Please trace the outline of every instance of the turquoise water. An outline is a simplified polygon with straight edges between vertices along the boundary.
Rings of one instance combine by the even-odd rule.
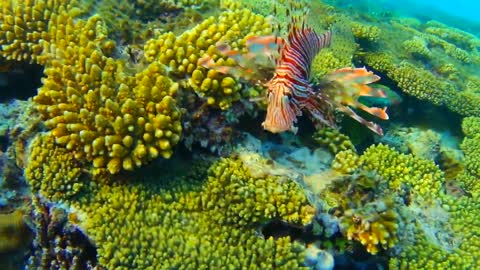
[[[456,1],[440,0],[436,1],[430,0],[422,0],[418,1],[410,0],[397,1],[389,0],[369,0],[351,1],[335,0],[333,1],[326,1],[336,5],[351,8],[358,9],[372,13],[382,13],[386,12],[400,16],[411,17],[415,17],[425,21],[432,20],[436,20],[473,33],[480,36],[480,1]]]

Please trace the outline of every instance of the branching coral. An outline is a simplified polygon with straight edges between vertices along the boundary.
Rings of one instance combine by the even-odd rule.
[[[314,133],[313,138],[318,144],[323,145],[329,148],[332,153],[335,154],[341,151],[350,150],[355,151],[355,148],[353,144],[350,140],[349,137],[341,133],[337,130],[330,128],[324,128],[319,130]]]
[[[225,109],[241,97],[240,93],[241,87],[238,81],[232,77],[213,70],[208,70],[204,67],[197,64],[199,59],[206,56],[212,57],[217,65],[234,65],[235,61],[231,58],[222,57],[216,48],[217,42],[224,42],[228,44],[234,49],[242,49],[245,45],[245,40],[247,36],[268,34],[272,31],[267,19],[246,9],[240,9],[232,11],[225,11],[217,17],[210,17],[194,28],[177,37],[172,33],[167,33],[147,42],[144,49],[146,58],[149,62],[158,61],[167,66],[170,75],[183,80],[187,86],[192,88],[197,94],[205,98],[207,103]]]
[[[470,63],[477,63],[479,56],[478,51],[474,45],[476,41],[472,36],[455,29],[444,26],[441,27],[432,22],[425,24],[418,23],[413,24],[399,20],[383,27],[385,33],[379,40],[380,47],[374,48],[368,48],[366,53],[359,53],[356,57],[364,63],[376,70],[385,74],[404,92],[417,98],[429,101],[436,105],[445,105],[452,111],[468,116],[477,116],[480,112],[475,104],[479,102],[480,98],[475,91],[467,91],[472,81],[472,74],[475,74],[475,67]],[[473,75],[473,81],[479,76]]]
[[[379,27],[372,25],[370,25],[362,24],[358,22],[354,22],[353,24],[352,22],[352,32],[355,38],[359,40],[364,40],[368,41],[373,42],[377,41],[381,33],[381,31]]]
[[[25,176],[32,190],[35,194],[39,194],[53,201],[61,201],[70,199],[85,189],[87,180],[82,174],[82,168],[84,164],[74,158],[68,150],[55,144],[55,138],[47,134],[37,136],[30,146],[30,159],[25,170]]]
[[[85,198],[73,203],[79,220],[78,224],[91,238],[97,246],[99,264],[108,268],[122,267],[147,269],[151,268],[162,269],[181,267],[202,268],[221,268],[227,266],[232,268],[267,269],[301,269],[303,248],[287,237],[263,239],[259,234],[258,227],[273,219],[279,219],[301,225],[310,221],[314,214],[301,190],[293,182],[269,176],[260,178],[250,176],[240,160],[229,158],[220,160],[210,167],[206,176],[205,166],[193,161],[188,168],[171,166],[169,172],[159,174],[157,170],[153,179],[140,182],[130,181],[122,182],[117,180],[111,185],[103,184],[92,190]]]
[[[60,26],[55,29],[55,39],[45,43],[45,48],[49,53],[43,54],[51,60],[46,66],[43,84],[34,100],[38,105],[38,109],[56,138],[56,142],[73,152],[77,158],[85,158],[93,162],[94,167],[107,169],[112,173],[116,173],[122,169],[131,170],[159,156],[169,158],[173,151],[172,147],[179,141],[181,132],[180,113],[173,96],[179,86],[165,76],[163,67],[157,63],[153,63],[133,76],[123,71],[124,63],[107,56],[114,46],[112,41],[107,40],[103,23],[96,15],[85,21],[79,20],[75,22],[66,14],[60,14],[57,19]]]
[[[345,174],[341,172],[337,177],[329,186],[318,195],[320,199],[324,200],[324,212],[333,213],[334,218],[338,219],[341,232],[350,240],[355,240],[361,243],[369,253],[376,254],[381,250],[385,250],[393,247],[398,241],[398,231],[402,222],[398,213],[402,206],[399,199],[396,194],[389,190],[387,182],[373,171],[368,171],[361,169],[354,169]],[[324,217],[321,222],[326,226]]]
[[[198,22],[207,13],[218,6],[215,0],[178,0],[180,1],[164,0],[160,1],[140,0],[131,1],[125,0],[118,1],[110,0],[103,0],[95,2],[95,11],[104,19],[107,26],[113,39],[118,40],[123,44],[142,43],[152,37],[155,32],[163,30],[167,28],[175,28],[171,31],[184,31],[186,27],[191,26]]]
[[[7,0],[2,2],[0,14],[0,56],[8,60],[37,62],[37,56],[41,55],[43,51],[43,47],[41,43],[45,40],[50,40],[49,29],[55,26],[55,19],[57,15],[70,9],[73,14],[79,11],[70,6],[72,1],[68,0],[51,1],[39,0],[20,1],[16,0]],[[38,62],[44,63],[42,60]]]

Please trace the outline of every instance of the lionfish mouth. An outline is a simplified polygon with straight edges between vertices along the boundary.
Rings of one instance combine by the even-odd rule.
[[[297,114],[294,108],[294,104],[292,104],[287,96],[281,93],[280,94],[277,88],[276,90],[269,93],[267,98],[269,106],[267,108],[267,112],[265,120],[262,124],[263,128],[273,133],[278,133],[286,131],[291,131],[296,134],[297,128],[293,125],[296,121]]]

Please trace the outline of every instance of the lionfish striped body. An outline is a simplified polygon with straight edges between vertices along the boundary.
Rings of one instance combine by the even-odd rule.
[[[267,95],[268,105],[266,118],[262,125],[265,129],[275,133],[289,130],[296,132],[297,128],[294,125],[298,116],[302,115],[302,109],[307,108],[313,115],[318,117],[322,122],[328,123],[317,110],[318,105],[315,99],[316,95],[314,86],[310,82],[310,70],[313,59],[321,49],[329,45],[331,40],[331,32],[329,31],[322,35],[317,35],[311,28],[307,28],[302,24],[301,28],[294,24],[289,34],[287,42],[283,47],[279,47],[281,51],[281,57],[277,64],[273,78],[267,83],[268,91]]]
[[[220,72],[232,74],[238,78],[255,82],[260,82],[267,76],[265,70],[274,70],[274,75],[269,81],[263,84],[268,87],[267,98],[268,106],[265,120],[261,125],[267,130],[274,133],[289,131],[296,132],[295,123],[304,110],[308,112],[315,122],[332,127],[336,127],[333,112],[336,109],[348,115],[379,135],[384,135],[381,127],[374,123],[366,120],[355,113],[352,108],[360,109],[384,120],[388,119],[385,108],[369,107],[358,100],[362,97],[388,99],[382,90],[372,88],[367,85],[380,79],[379,77],[363,68],[343,68],[329,73],[316,84],[312,83],[310,79],[310,71],[313,59],[321,49],[330,45],[332,35],[330,31],[319,36],[312,28],[306,27],[303,22],[300,26],[294,19],[289,28],[289,33],[287,41],[277,36],[251,37],[247,39],[247,45],[248,53],[243,54],[239,51],[231,50],[226,44],[222,43],[216,46],[222,54],[235,60],[238,65],[230,66],[217,65],[211,56],[205,56],[199,60],[199,64],[207,68],[214,69]]]

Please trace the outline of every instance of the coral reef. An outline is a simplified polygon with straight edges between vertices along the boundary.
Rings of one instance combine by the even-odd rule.
[[[69,221],[69,215],[67,211],[60,206],[49,204],[38,197],[33,197],[31,209],[31,219],[29,222],[34,235],[33,246],[32,252],[27,262],[26,269],[101,269],[96,267],[96,254],[94,248],[82,232]]]
[[[341,151],[350,150],[355,151],[355,148],[353,144],[350,140],[349,137],[343,134],[339,131],[335,129],[329,128],[324,128],[316,131],[313,135],[314,141],[321,145],[327,146],[334,155]]]
[[[179,86],[163,75],[163,67],[157,63],[153,63],[134,75],[130,75],[123,71],[123,63],[105,55],[114,45],[112,41],[107,40],[102,22],[98,16],[94,16],[85,21],[79,20],[75,21],[66,14],[60,14],[58,20],[62,27],[56,28],[55,35],[56,39],[49,43],[45,42],[45,48],[50,50],[46,56],[51,58],[45,69],[43,84],[34,100],[38,104],[37,108],[56,138],[56,142],[75,154],[76,158],[85,158],[93,163],[95,168],[106,168],[111,173],[117,173],[122,169],[131,170],[159,156],[169,158],[173,151],[172,147],[179,142],[181,132],[180,113],[173,96]]]
[[[328,228],[332,226],[327,223],[329,219],[338,220],[338,226],[341,233],[349,240],[355,240],[362,244],[369,253],[376,254],[381,250],[385,250],[393,248],[398,242],[398,230],[403,227],[403,222],[398,212],[402,209],[403,205],[402,200],[393,192],[389,188],[387,182],[373,171],[358,169],[348,174],[342,173],[338,175],[332,174],[336,179],[316,196],[319,201],[320,209],[325,212],[317,221],[324,229],[325,236],[331,236],[332,234]],[[332,217],[328,219],[326,213],[331,213]]]
[[[394,127],[387,132],[384,137],[379,138],[380,142],[387,144],[393,147],[398,151],[405,153],[410,153],[419,158],[435,161],[439,160],[441,155],[441,135],[433,130],[427,129],[422,129],[414,127]]]
[[[23,211],[16,209],[25,199],[22,169],[33,194],[29,224],[35,236],[27,268],[128,269],[215,268],[282,269],[331,269],[339,257],[357,253],[374,259],[388,258],[389,269],[477,269],[480,246],[479,195],[480,157],[480,79],[478,75],[480,38],[436,21],[422,21],[339,9],[316,0],[309,4],[308,24],[319,32],[332,28],[334,42],[314,59],[312,73],[314,80],[337,68],[364,65],[382,75],[382,84],[420,100],[426,101],[464,116],[462,127],[465,137],[460,147],[464,154],[443,145],[443,135],[417,127],[392,128],[380,142],[358,153],[348,137],[335,130],[323,128],[314,134],[313,140],[329,149],[335,159],[323,148],[307,148],[298,137],[275,136],[281,143],[253,140],[236,129],[240,115],[256,115],[259,104],[252,104],[247,98],[262,94],[261,88],[202,65],[200,59],[206,57],[226,68],[239,64],[221,52],[222,45],[244,53],[247,37],[269,34],[285,35],[287,17],[304,16],[306,1],[137,0],[133,1],[6,0],[0,8],[0,69],[9,69],[15,62],[41,64],[45,74],[32,107],[18,102],[1,112],[0,135],[0,228],[2,253],[22,250],[30,241]],[[196,144],[222,155],[232,152],[231,142],[240,137],[248,138],[228,157],[212,161],[179,155],[168,160],[181,140],[192,152]],[[282,224],[278,232],[269,232],[273,224]],[[43,124],[50,130],[41,134]]]
[[[220,268],[226,265],[232,268],[247,267],[251,269],[300,269],[303,261],[302,255],[304,248],[287,237],[264,239],[259,232],[259,227],[274,219],[281,219],[300,226],[309,223],[315,211],[308,203],[300,188],[293,182],[272,176],[252,177],[239,159],[231,158],[218,160],[206,171],[207,164],[190,160],[188,169],[185,162],[177,168],[178,160],[172,163],[168,171],[155,169],[155,175],[141,181],[128,180],[99,185],[78,201],[72,202],[80,228],[87,233],[97,248],[99,265],[109,268],[123,267],[148,269],[153,267],[162,269],[187,266],[194,268],[203,267]]]
[[[372,254],[378,253],[380,246],[384,249],[393,248],[396,244],[401,243],[408,237],[406,231],[414,230],[406,227],[413,214],[407,207],[413,202],[418,201],[422,204],[432,193],[441,194],[443,182],[443,174],[431,161],[423,160],[414,156],[401,154],[390,148],[381,144],[376,146],[370,146],[360,157],[351,150],[339,152],[332,163],[332,168],[338,175],[332,174],[336,179],[316,196],[322,199],[326,213],[335,208],[334,215],[338,218],[341,231],[348,239],[357,240]]]
[[[120,44],[138,44],[153,37],[156,32],[168,29],[177,32],[186,30],[202,20],[206,13],[212,13],[212,9],[216,9],[218,5],[216,1],[204,0],[192,0],[170,1],[171,0],[153,1],[149,0],[145,1],[130,1],[124,0],[120,1],[106,0],[96,2],[93,8],[105,21],[107,27],[111,30],[109,34],[113,40],[118,40]]]
[[[82,170],[85,166],[82,162],[78,160],[65,148],[55,144],[55,138],[51,135],[47,134],[43,134],[36,137],[32,142],[30,152],[31,157],[25,170],[25,176],[34,194],[38,194],[53,201],[64,201],[70,199],[82,191],[88,183],[88,179],[84,176]],[[43,180],[48,178],[48,181]]]
[[[3,48],[0,51],[0,56],[7,60],[23,61],[45,63],[36,57],[42,54],[44,49],[41,43],[52,38],[49,31],[56,19],[57,14],[69,9],[76,13],[78,10],[73,8],[70,0],[51,1],[39,0],[24,1],[12,0],[2,2],[0,17],[0,46]]]
[[[382,25],[383,34],[378,41],[380,45],[374,48],[365,48],[365,52],[357,54],[355,58],[376,70],[384,74],[398,86],[402,91],[419,99],[428,101],[436,105],[444,105],[450,110],[466,116],[474,116],[480,113],[476,105],[480,99],[478,95],[472,87],[478,79],[473,66],[480,64],[480,55],[477,48],[474,44],[478,44],[479,39],[465,32],[431,21],[424,24],[398,19],[387,25]]]
[[[237,9],[232,11],[224,11],[217,17],[210,17],[192,29],[177,37],[172,32],[166,33],[155,39],[147,41],[144,48],[146,60],[150,62],[157,61],[167,66],[169,75],[183,81],[181,84],[193,89],[199,95],[205,98],[207,104],[216,106],[222,109],[227,109],[235,101],[241,99],[241,85],[235,78],[204,67],[196,64],[199,59],[207,56],[212,57],[216,65],[235,65],[233,58],[223,57],[216,48],[217,42],[224,42],[228,44],[234,49],[240,50],[245,47],[245,38],[254,35],[264,35],[271,32],[271,26],[266,18],[256,14],[247,9]]]

